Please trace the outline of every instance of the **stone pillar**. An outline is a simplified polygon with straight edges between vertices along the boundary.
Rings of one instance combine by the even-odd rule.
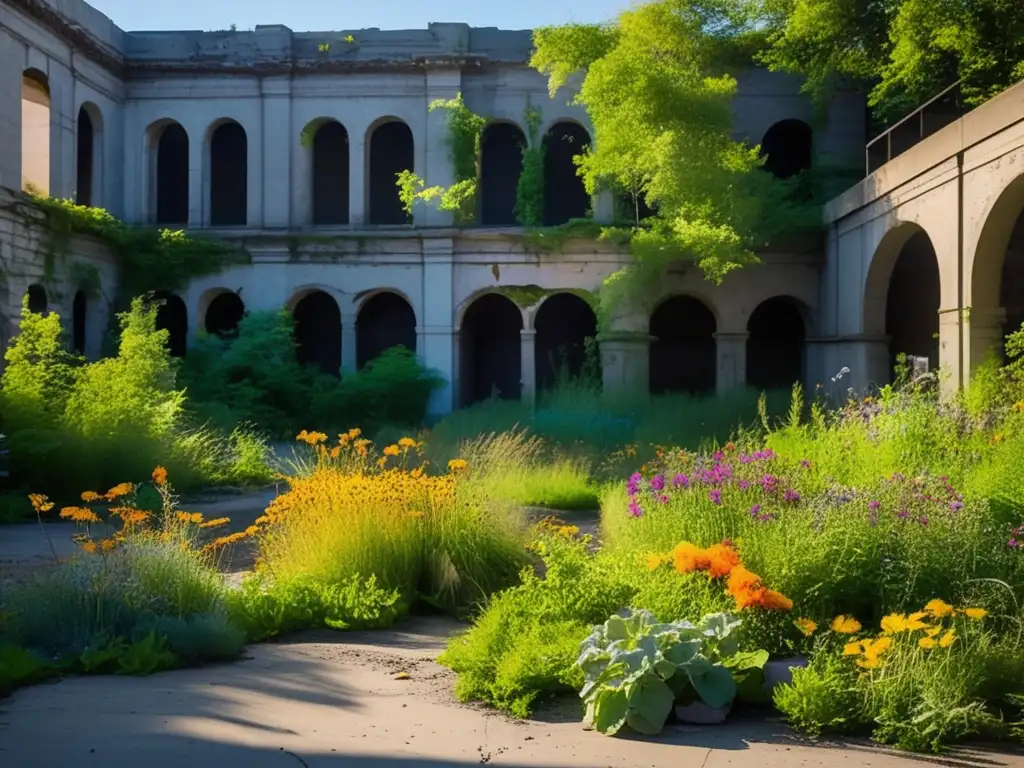
[[[416,139],[424,142],[424,165],[415,169],[417,174],[423,177],[428,187],[436,186],[449,187],[455,182],[447,139],[448,112],[444,110],[429,111],[429,105],[437,99],[454,99],[461,90],[461,72],[459,68],[432,68],[426,72],[426,94],[427,98],[426,135]],[[435,201],[425,205],[414,205],[414,225],[419,226],[446,226],[452,224],[452,213],[439,210]]]
[[[21,129],[22,117],[21,93],[22,89],[22,73],[25,62],[24,46],[19,42],[0,30],[0,188],[4,187],[17,191],[22,189],[22,133]]]
[[[349,166],[349,218],[350,226],[356,228],[364,226],[368,223],[367,189],[366,172],[368,163],[366,139],[366,130],[358,134],[353,131],[349,133],[349,145],[350,149]],[[301,181],[305,189],[305,195],[308,200],[308,223],[312,222],[312,175],[311,160],[306,165],[309,175]]]
[[[537,384],[536,367],[536,331],[523,329],[520,333],[521,337],[521,389],[520,396],[522,401],[531,403],[535,401]]]
[[[189,131],[189,178],[188,227],[201,227],[206,225],[208,221],[209,204],[207,200],[209,192],[208,187],[208,174],[204,174],[204,160],[207,153],[206,146],[206,137],[203,129]],[[156,213],[155,178],[154,174],[153,199],[153,212],[154,218]],[[156,165],[155,160],[151,166],[155,175]]]
[[[1005,340],[1004,331],[1006,313],[1004,308],[972,308],[964,310],[964,327],[963,336],[965,347],[962,357],[965,369],[962,375],[964,385],[968,384],[975,370],[994,356],[1001,357]],[[941,342],[941,323],[940,325],[940,346]]]
[[[341,369],[343,374],[353,373],[357,372],[357,332],[356,328],[357,316],[350,312],[343,312],[341,322]]]
[[[964,312],[955,307],[950,309],[939,309],[939,364],[944,373],[940,383],[941,391],[946,395],[954,394],[963,387],[969,377],[969,373],[966,356],[969,345],[966,335],[967,330],[962,323]]]
[[[736,333],[723,332],[714,334],[716,345],[716,393],[721,394],[746,386],[746,343],[750,335],[746,332]]]
[[[269,77],[261,80],[262,96],[262,151],[258,152],[261,165],[259,169],[253,168],[251,172],[260,172],[262,179],[263,210],[262,225],[265,229],[283,229],[291,226],[291,214],[290,205],[291,197],[292,153],[296,138],[290,135],[292,119],[291,82],[290,77]],[[251,225],[255,226],[259,223],[252,220]]]
[[[56,198],[73,198],[77,181],[76,151],[77,151],[75,96],[75,87],[73,73],[65,66],[51,58],[48,73],[50,92],[50,126],[51,130],[50,153],[50,196]]]
[[[598,339],[600,348],[602,367],[603,391],[611,395],[649,395],[649,358],[650,344],[655,338],[647,334],[636,332],[612,332],[599,335]]]
[[[613,224],[615,217],[615,201],[613,193],[609,190],[601,190],[592,198],[593,214],[594,221],[603,224]]]
[[[423,290],[417,344],[420,359],[425,366],[437,372],[446,379],[446,384],[434,393],[428,406],[428,414],[441,415],[451,412],[454,406],[458,382],[455,343],[457,336],[454,330],[453,241],[449,238],[425,238],[423,242]]]

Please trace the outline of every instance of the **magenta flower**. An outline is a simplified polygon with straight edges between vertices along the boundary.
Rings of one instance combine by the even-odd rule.
[[[663,475],[659,474],[651,478],[650,485],[651,489],[655,491],[659,491],[663,489],[665,484],[665,479]]]
[[[673,480],[673,485],[678,488],[679,487],[685,488],[689,486],[689,481],[688,477],[684,474],[679,473],[675,476]]]
[[[718,489],[712,489],[708,495],[709,498],[714,504],[719,505],[722,503],[721,496],[721,491]]]
[[[951,512],[956,513],[963,509],[964,505],[962,501],[956,500],[951,501],[949,505]]]
[[[804,468],[809,469],[812,467],[812,462],[808,459],[803,459],[801,462],[801,466]]]
[[[873,511],[877,511],[881,505],[880,501],[875,500],[868,502],[868,508]]]
[[[632,517],[638,518],[643,516],[643,510],[635,499],[630,501],[628,508],[629,512]]]
[[[669,500],[669,496],[665,494],[663,494],[658,497],[659,504],[667,504]]]
[[[795,490],[790,488],[785,491],[784,496],[784,500],[788,502],[796,503],[800,501],[801,497],[799,493]]]
[[[740,490],[747,490],[750,486],[749,480],[742,479],[738,481],[737,485]]]

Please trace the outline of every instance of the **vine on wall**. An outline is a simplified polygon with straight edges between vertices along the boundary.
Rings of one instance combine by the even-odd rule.
[[[542,117],[541,109],[528,103],[524,111],[524,120],[527,130],[527,144],[523,149],[521,173],[517,183],[515,213],[520,224],[527,227],[540,227],[543,222],[544,200],[544,146],[539,133]]]

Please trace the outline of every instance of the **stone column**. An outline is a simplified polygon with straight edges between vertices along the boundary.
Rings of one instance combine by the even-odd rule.
[[[966,369],[962,373],[963,385],[968,385],[975,370],[994,356],[1001,357],[1005,340],[1004,331],[1006,313],[1004,308],[972,308],[964,310],[963,316],[964,320],[963,340],[966,347],[961,358]],[[942,336],[940,322],[940,350]]]
[[[608,190],[599,190],[597,194],[592,198],[593,216],[594,221],[603,224],[612,224],[615,218],[615,199],[613,193]]]
[[[267,229],[284,229],[291,225],[290,201],[291,197],[292,153],[296,138],[290,135],[292,119],[291,82],[290,77],[272,77],[261,80],[262,94],[262,149],[260,157],[262,181],[263,209],[262,226]],[[258,223],[254,221],[250,223],[254,226]]]
[[[427,368],[435,370],[446,379],[446,384],[434,393],[428,406],[428,414],[441,415],[451,412],[455,405],[458,380],[455,343],[457,335],[454,331],[453,241],[449,238],[425,238],[423,242],[423,290],[417,344],[420,359]]]
[[[600,348],[602,367],[603,392],[613,395],[649,395],[649,357],[650,345],[655,337],[639,332],[611,332],[599,335],[598,339]]]
[[[204,160],[207,153],[206,144],[206,137],[203,129],[196,127],[189,130],[189,178],[188,227],[202,227],[208,223],[209,204],[207,200],[209,192],[208,185],[209,174],[204,173]],[[151,166],[155,172],[156,166],[155,161]],[[154,192],[154,209],[152,213],[156,215]]]
[[[437,99],[455,99],[461,88],[461,71],[458,67],[430,68],[426,74],[426,135],[416,139],[424,142],[424,165],[415,169],[417,174],[424,178],[427,186],[450,186],[455,182],[447,139],[448,113],[444,110],[429,111],[429,105]],[[418,226],[446,226],[452,224],[452,214],[438,209],[436,203],[414,206],[414,224]]]
[[[51,58],[48,73],[50,92],[50,126],[51,130],[50,153],[50,196],[56,198],[73,198],[77,181],[76,153],[77,149],[75,97],[75,87],[73,75],[67,67]]]
[[[714,334],[716,345],[716,393],[721,394],[746,386],[746,344],[749,336],[747,332],[733,333],[723,332]]]
[[[21,103],[22,73],[25,61],[24,45],[0,30],[0,186],[19,191],[22,187],[22,107]]]
[[[531,403],[535,401],[537,381],[536,370],[536,330],[520,330],[521,338],[521,389],[520,396],[522,401]]]
[[[351,312],[343,312],[341,322],[341,369],[343,374],[355,373],[357,369],[357,332],[356,328],[357,316]]]
[[[356,228],[366,225],[368,220],[367,191],[366,172],[368,163],[366,141],[366,133],[364,129],[359,135],[354,131],[349,132],[349,218],[350,226]],[[308,223],[312,222],[312,190],[311,163],[307,162],[309,176],[302,181],[306,190],[305,194],[308,201]]]

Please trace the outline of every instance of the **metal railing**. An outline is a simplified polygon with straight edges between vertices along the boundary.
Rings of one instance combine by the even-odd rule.
[[[866,173],[869,175],[883,165],[948,125],[960,118],[970,110],[964,106],[961,86],[962,82],[958,81],[873,139],[866,145]]]

